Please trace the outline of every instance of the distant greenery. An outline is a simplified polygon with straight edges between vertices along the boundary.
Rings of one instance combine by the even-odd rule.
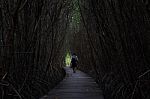
[[[71,22],[70,24],[72,29],[76,29],[78,31],[80,26],[81,20],[81,16],[79,7],[78,2],[78,0],[73,0],[72,4],[73,2],[73,9],[72,13]]]
[[[69,52],[67,52],[65,59],[66,66],[70,66],[71,60],[71,56]]]

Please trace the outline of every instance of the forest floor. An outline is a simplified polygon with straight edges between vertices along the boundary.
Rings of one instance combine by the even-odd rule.
[[[63,81],[59,84],[46,95],[43,97],[39,99],[104,99],[103,96],[102,91],[98,86],[97,84],[92,77],[90,77],[86,74],[78,70],[77,69],[76,73],[73,73],[72,69],[68,67],[65,68],[67,74],[66,75],[66,76]]]

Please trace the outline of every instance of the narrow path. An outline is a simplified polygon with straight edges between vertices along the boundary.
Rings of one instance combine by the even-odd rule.
[[[80,71],[78,71],[75,73],[74,74],[70,68],[65,68],[67,74],[64,80],[51,91],[49,93],[46,97],[45,95],[43,98],[40,99],[104,99],[102,93],[101,89],[98,86],[94,80],[86,74]]]

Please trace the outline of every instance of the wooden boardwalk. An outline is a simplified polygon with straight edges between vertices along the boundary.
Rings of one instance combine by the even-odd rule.
[[[102,93],[101,89],[98,86],[94,80],[86,74],[80,71],[78,71],[75,73],[72,72],[72,69],[68,68],[65,68],[67,74],[64,80],[59,84],[45,96],[40,99],[104,99]]]

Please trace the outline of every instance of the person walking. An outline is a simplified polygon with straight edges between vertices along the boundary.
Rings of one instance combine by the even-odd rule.
[[[71,66],[73,70],[73,73],[76,73],[77,64],[78,62],[78,58],[76,54],[74,53],[73,52],[71,59]]]

